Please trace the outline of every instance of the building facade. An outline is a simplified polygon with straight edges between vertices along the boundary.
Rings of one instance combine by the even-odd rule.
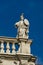
[[[31,47],[32,41],[33,40],[29,39],[29,34],[28,36],[29,30],[29,21],[28,20],[24,18],[23,13],[20,17],[20,21],[16,23],[15,24],[15,25],[17,29],[17,34],[16,38],[6,37],[0,37],[0,65],[37,65],[35,64],[36,60],[36,57],[31,54]],[[15,44],[18,44],[19,46],[19,48],[16,52]]]

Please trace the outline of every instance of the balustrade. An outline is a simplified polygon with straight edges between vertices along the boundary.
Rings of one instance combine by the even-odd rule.
[[[16,53],[15,48],[15,42],[14,41],[16,40],[12,39],[5,39],[4,41],[4,38],[0,38],[0,53],[5,54],[15,54]],[[12,47],[11,48],[12,48],[12,52],[9,51],[11,51],[10,47],[10,41],[12,43]],[[3,48],[5,47],[4,45],[4,42],[6,42],[5,45],[6,44],[6,49]],[[5,51],[6,50],[6,53]]]

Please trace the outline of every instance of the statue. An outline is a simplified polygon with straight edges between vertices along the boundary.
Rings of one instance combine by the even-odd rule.
[[[18,29],[17,34],[17,38],[24,38],[28,39],[29,27],[29,21],[26,19],[24,19],[23,13],[20,17],[20,21],[15,24],[15,25]]]

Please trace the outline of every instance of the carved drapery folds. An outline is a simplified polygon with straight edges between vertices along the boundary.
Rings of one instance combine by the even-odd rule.
[[[18,30],[17,31],[17,38],[24,38],[28,39],[29,35],[28,37],[29,29],[29,21],[26,19],[24,19],[23,13],[20,17],[20,21],[16,23],[15,22],[15,26],[16,26]]]

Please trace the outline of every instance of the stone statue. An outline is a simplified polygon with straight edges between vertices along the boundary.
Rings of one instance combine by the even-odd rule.
[[[29,29],[29,21],[26,19],[24,19],[23,13],[20,17],[20,21],[15,24],[18,29],[17,34],[17,38],[24,38],[28,39],[28,35]]]

